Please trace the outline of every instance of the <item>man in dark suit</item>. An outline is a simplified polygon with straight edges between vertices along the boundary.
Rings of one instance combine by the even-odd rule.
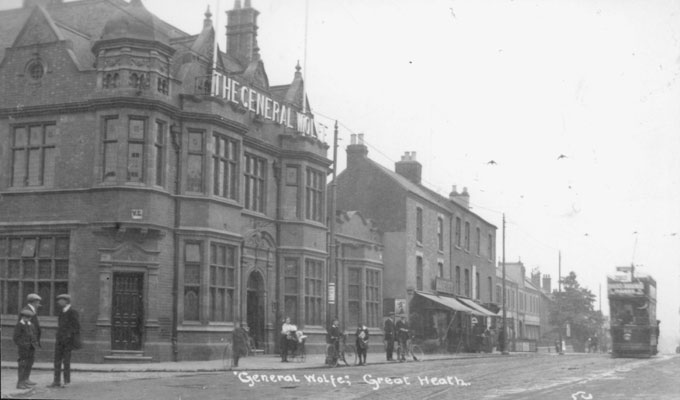
[[[38,310],[41,306],[41,298],[38,294],[32,293],[27,295],[27,304],[24,309],[31,311],[33,315],[30,319],[31,326],[36,339],[36,348],[41,347],[40,341],[41,337],[41,330],[38,318]],[[28,374],[26,376],[24,381],[24,385],[33,386],[37,384],[29,379],[29,378],[34,358],[32,356],[31,360],[30,365],[27,365]],[[19,318],[21,319],[21,314]]]
[[[57,298],[57,303],[62,309],[58,316],[58,326],[56,336],[54,364],[54,380],[50,387],[64,387],[70,384],[70,366],[71,352],[75,347],[77,341],[79,341],[80,329],[79,319],[77,311],[71,307],[71,297],[67,294],[60,294]],[[63,364],[63,372],[64,384],[62,386],[61,382],[62,362]]]
[[[32,385],[27,384],[31,371],[34,360],[35,349],[38,345],[37,339],[35,333],[34,327],[30,320],[35,315],[29,308],[23,308],[20,313],[20,319],[15,327],[13,339],[18,348],[18,378],[17,389],[29,389]]]
[[[386,347],[386,361],[393,361],[393,356],[395,336],[395,328],[393,318],[395,312],[390,312],[388,317],[385,321],[384,326],[384,339]]]

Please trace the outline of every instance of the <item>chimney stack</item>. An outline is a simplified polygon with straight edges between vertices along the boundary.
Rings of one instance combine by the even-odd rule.
[[[403,176],[408,179],[412,182],[416,184],[420,184],[422,175],[422,166],[416,159],[416,151],[410,152],[406,151],[401,158],[401,161],[395,163],[395,172]]]
[[[368,150],[364,143],[364,134],[363,133],[359,134],[351,134],[351,138],[350,145],[348,145],[346,150],[347,154],[347,168],[350,168],[357,163],[367,158]]]
[[[455,202],[461,206],[469,210],[469,194],[467,190],[467,187],[463,187],[463,191],[458,194],[456,185],[453,185],[453,190],[449,195],[449,199]]]
[[[259,57],[259,48],[257,44],[257,17],[260,13],[252,7],[250,0],[246,0],[242,8],[240,0],[235,0],[234,9],[227,11],[227,50],[226,48],[227,55],[234,57],[245,67],[249,65],[251,61]]]
[[[544,274],[543,277],[543,284],[541,289],[542,289],[544,293],[549,294],[551,293],[551,279],[550,275],[546,274]]]

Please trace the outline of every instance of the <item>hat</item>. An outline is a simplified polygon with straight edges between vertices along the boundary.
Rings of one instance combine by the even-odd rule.
[[[393,316],[396,314],[393,312],[389,312],[388,316],[389,314],[389,316]]]
[[[33,317],[35,314],[33,311],[28,308],[25,308],[20,311],[20,315],[29,317]]]
[[[63,299],[69,302],[71,301],[71,296],[68,294],[61,294],[56,297],[57,300],[62,299]]]
[[[30,294],[28,294],[27,299],[28,302],[35,301],[40,301],[42,300],[40,296],[38,294],[32,293]]]

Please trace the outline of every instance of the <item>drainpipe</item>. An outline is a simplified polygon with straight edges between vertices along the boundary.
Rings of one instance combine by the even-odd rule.
[[[174,202],[174,224],[173,228],[174,254],[173,275],[172,302],[172,331],[171,335],[172,359],[176,363],[178,360],[178,319],[179,271],[179,255],[180,239],[179,234],[180,222],[180,213],[181,201],[180,197],[182,166],[181,148],[182,130],[182,122],[178,125],[173,123],[170,128],[171,134],[172,144],[175,151],[176,159],[175,185]]]
[[[281,272],[281,257],[280,253],[281,233],[282,209],[281,201],[282,201],[282,179],[284,165],[282,160],[279,156],[278,164],[274,166],[274,179],[276,186],[276,207],[275,238],[276,242],[274,252],[275,282],[275,297],[274,301],[275,315],[275,320],[273,324],[273,334],[274,352],[277,353],[280,351],[279,346],[279,333],[281,330],[281,322],[282,318],[281,311]],[[279,144],[279,148],[283,148],[283,141],[280,135]],[[298,191],[300,190],[300,186],[298,186]],[[295,201],[297,202],[297,197]]]

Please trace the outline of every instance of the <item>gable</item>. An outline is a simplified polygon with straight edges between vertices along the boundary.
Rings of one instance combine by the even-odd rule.
[[[21,47],[33,45],[39,45],[53,43],[64,40],[63,36],[60,31],[52,20],[42,7],[35,7],[16,39],[12,47]]]

